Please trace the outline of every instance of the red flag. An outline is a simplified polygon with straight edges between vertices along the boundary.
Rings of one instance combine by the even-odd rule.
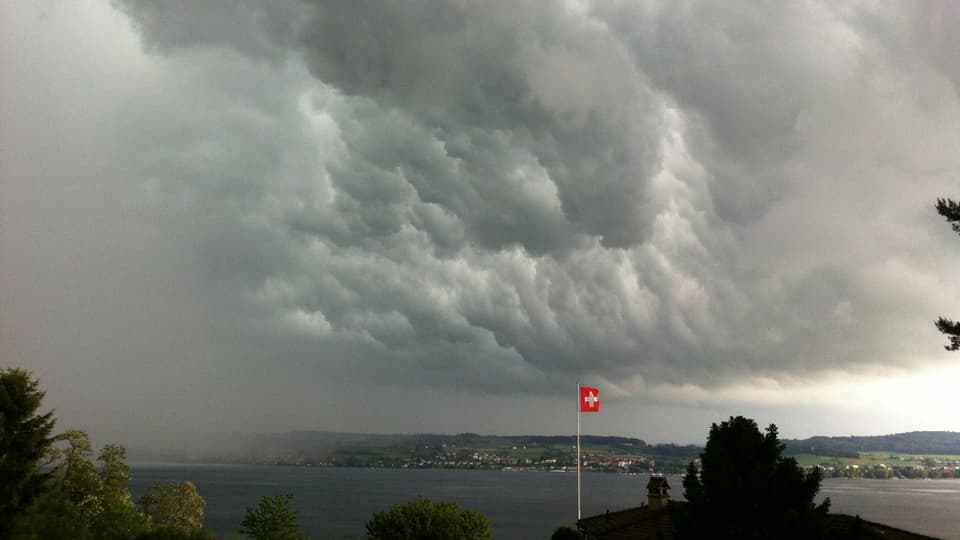
[[[580,412],[599,412],[600,406],[599,392],[597,388],[587,387],[580,387]]]

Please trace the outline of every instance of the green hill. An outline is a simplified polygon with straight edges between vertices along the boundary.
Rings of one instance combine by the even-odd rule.
[[[889,452],[918,455],[934,454],[939,455],[960,455],[960,433],[947,431],[917,431],[913,432],[873,436],[859,436],[833,437],[817,436],[800,440],[785,440],[787,454],[813,454],[834,457],[858,457],[861,452]]]

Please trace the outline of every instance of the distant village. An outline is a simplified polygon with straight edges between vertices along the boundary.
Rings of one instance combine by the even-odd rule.
[[[348,467],[426,469],[438,468],[451,469],[564,472],[576,470],[575,447],[566,453],[537,447],[517,446],[495,451],[486,451],[442,444],[419,446],[408,456],[369,455],[363,451],[335,456],[310,458],[301,455],[252,461],[261,464],[326,467]],[[803,464],[805,469],[820,468],[824,478],[931,478],[960,478],[960,456],[915,456],[890,454],[890,463],[868,463],[877,459],[872,456],[865,457],[865,463],[846,463],[826,460],[813,464]],[[583,471],[629,474],[682,474],[691,460],[699,466],[699,458],[677,459],[657,459],[651,455],[602,451],[588,451],[583,453]]]
[[[945,478],[960,478],[960,457],[956,456],[933,457],[919,456],[895,456],[898,462],[909,461],[916,462],[911,464],[889,464],[885,463],[867,464],[844,464],[832,462],[825,462],[818,464],[825,478],[878,478],[882,479],[891,478],[905,478],[909,479],[926,478],[934,479]],[[807,470],[813,466],[806,466]]]
[[[564,472],[576,470],[576,456],[575,449],[565,453],[550,449],[538,455],[534,455],[538,449],[534,447],[516,446],[496,451],[482,451],[445,445],[435,447],[424,445],[416,449],[416,455],[401,457],[377,455],[372,456],[361,453],[311,459],[304,456],[295,456],[256,461],[254,463],[265,464],[325,467],[356,467],[379,468],[428,469],[436,468],[451,469]],[[690,460],[659,460],[648,455],[587,451],[582,454],[584,471],[636,474],[681,474]]]

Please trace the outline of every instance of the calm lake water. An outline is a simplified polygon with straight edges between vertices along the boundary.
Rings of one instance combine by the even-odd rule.
[[[373,512],[387,509],[391,504],[408,501],[421,494],[435,500],[451,500],[487,515],[497,540],[548,539],[556,527],[576,520],[576,475],[572,473],[518,472],[450,470],[408,470],[341,468],[313,468],[272,466],[163,464],[133,466],[132,492],[138,497],[151,482],[192,480],[207,502],[205,524],[215,535],[237,534],[246,507],[255,505],[261,496],[293,492],[301,526],[314,539],[355,539],[364,537],[364,524]],[[832,510],[943,538],[960,539],[960,480],[860,480],[826,479],[821,494],[832,498]],[[636,506],[645,500],[646,477],[596,473],[583,473],[583,516]],[[682,485],[679,477],[669,477],[674,498],[681,499]]]

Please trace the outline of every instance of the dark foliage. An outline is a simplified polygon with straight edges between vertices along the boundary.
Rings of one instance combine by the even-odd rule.
[[[367,538],[371,540],[489,540],[491,536],[488,520],[482,514],[469,510],[459,510],[454,502],[442,502],[434,503],[423,497],[419,497],[415,500],[407,503],[392,506],[388,511],[375,513],[370,521],[366,524]]]
[[[27,370],[19,369],[5,369],[0,372],[0,537],[7,537],[14,516],[18,515],[49,487],[52,475],[41,470],[42,461],[54,441],[51,434],[55,422],[52,412],[37,414],[45,393],[39,390],[38,383]]]
[[[44,395],[37,380],[27,371],[20,369],[2,369],[0,373],[0,539],[23,540],[67,539],[74,540],[212,540],[213,536],[201,530],[203,501],[190,482],[167,486],[153,485],[144,499],[155,512],[152,520],[134,506],[128,484],[131,477],[124,447],[116,444],[105,444],[94,461],[93,448],[86,433],[81,430],[71,430],[51,436],[55,421],[51,412],[41,415],[37,413]]]
[[[938,330],[942,333],[948,336],[949,342],[945,347],[946,350],[951,351],[960,350],[960,322],[950,320],[943,317],[939,317],[935,324]]]
[[[806,475],[793,458],[783,457],[784,445],[779,441],[776,425],[770,425],[764,435],[753,420],[742,417],[731,417],[729,421],[712,425],[699,471],[691,461],[683,483],[688,504],[674,514],[678,538],[687,540],[700,539],[820,539],[822,521],[829,507],[829,499],[820,505],[814,505],[813,499],[819,490],[821,478],[818,469]]]
[[[570,526],[561,526],[556,529],[551,536],[549,540],[583,540],[583,537],[578,530]]]
[[[159,527],[135,537],[135,540],[217,540],[213,534],[203,530],[190,532],[185,531],[172,528],[163,527]]]
[[[943,199],[937,198],[936,208],[939,214],[944,217],[951,226],[954,231],[960,234],[960,203],[951,199]],[[938,330],[947,336],[950,342],[944,347],[950,351],[960,350],[960,322],[954,321],[940,316],[935,323]]]
[[[953,230],[959,234],[960,234],[960,203],[949,198],[945,199],[937,198],[936,208],[939,214],[945,218],[951,225]]]
[[[292,505],[293,494],[287,494],[274,497],[262,497],[256,508],[247,507],[244,519],[241,523],[241,533],[253,540],[300,540],[303,536],[299,529],[296,512]]]
[[[12,521],[9,539],[14,540],[37,540],[52,539],[93,540],[95,536],[82,509],[77,506],[63,490],[56,489],[42,493],[34,502]]]

